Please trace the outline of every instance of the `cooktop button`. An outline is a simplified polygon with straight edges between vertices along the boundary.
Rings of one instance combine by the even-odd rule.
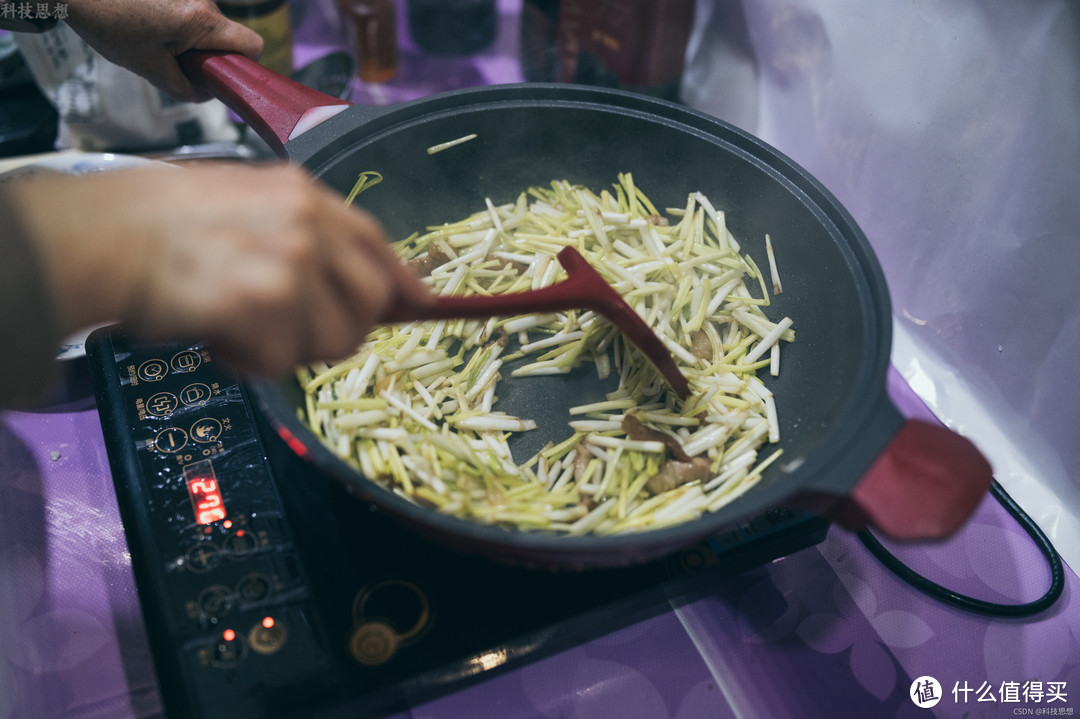
[[[180,393],[180,398],[186,406],[194,406],[203,404],[210,399],[212,393],[211,389],[208,385],[201,383],[193,383],[186,386]]]
[[[185,431],[179,428],[173,427],[169,427],[158,433],[154,441],[154,445],[157,450],[164,453],[174,453],[180,451],[187,443],[187,435]]]
[[[184,562],[186,567],[191,571],[195,573],[205,573],[211,571],[219,565],[221,556],[220,550],[215,544],[208,542],[200,542],[193,546],[185,553]]]
[[[221,668],[235,667],[244,656],[244,644],[232,629],[227,629],[219,635],[214,644],[209,648],[208,659],[211,665]]]
[[[286,642],[287,634],[284,624],[267,615],[260,623],[252,627],[248,635],[248,642],[253,651],[262,654],[273,654],[282,648]]]
[[[138,376],[143,380],[149,382],[159,381],[167,375],[169,370],[168,364],[159,359],[152,359],[146,361],[141,364],[138,370]]]
[[[174,371],[182,373],[192,372],[200,366],[202,359],[198,352],[191,350],[185,350],[174,355],[171,361],[171,365]]]
[[[178,406],[177,396],[170,392],[161,392],[154,395],[147,400],[145,406],[148,413],[158,417],[164,417],[174,412]]]
[[[198,595],[197,600],[199,609],[203,615],[213,618],[220,618],[231,610],[233,603],[232,591],[227,587],[222,585],[213,585],[206,588]]]
[[[385,663],[391,659],[398,649],[398,640],[396,632],[389,624],[380,620],[369,620],[356,627],[351,635],[349,645],[350,653],[356,661],[367,666],[377,666]]]
[[[257,573],[252,573],[242,578],[237,585],[237,592],[243,601],[254,602],[259,601],[269,596],[273,589],[271,581],[267,576]]]
[[[190,428],[191,436],[194,441],[201,443],[211,443],[217,441],[222,432],[222,424],[219,420],[212,418],[204,418],[194,423]]]
[[[238,529],[227,536],[223,542],[223,546],[230,559],[239,560],[251,554],[257,550],[259,545],[257,540],[252,533],[244,529]]]

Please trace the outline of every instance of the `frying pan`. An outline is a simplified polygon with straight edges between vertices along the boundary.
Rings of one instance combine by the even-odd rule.
[[[920,539],[946,537],[964,522],[990,485],[991,467],[971,442],[939,425],[904,419],[885,394],[891,342],[891,308],[883,273],[866,238],[839,202],[807,172],[769,145],[717,119],[676,104],[622,91],[569,85],[505,85],[452,91],[388,107],[355,106],[299,85],[238,55],[192,51],[180,57],[187,76],[228,104],[282,156],[345,195],[361,171],[378,171],[384,181],[356,198],[395,238],[467,215],[490,199],[497,204],[513,201],[523,189],[561,179],[598,189],[612,186],[619,172],[630,172],[657,207],[683,207],[688,192],[701,191],[725,212],[729,228],[752,257],[765,258],[764,235],[770,233],[785,285],[768,311],[794,318],[798,341],[786,346],[781,376],[765,380],[776,398],[784,453],[753,488],[722,509],[678,526],[626,535],[569,537],[507,530],[443,515],[395,496],[335,457],[297,417],[305,398],[296,380],[250,383],[258,408],[292,450],[376,509],[443,545],[503,562],[560,569],[618,566],[659,558],[777,505],[806,507],[849,527],[871,526],[896,539]],[[568,407],[601,398],[608,390],[589,368],[568,375],[504,382],[499,403],[506,411],[536,419],[539,429],[513,441],[515,457],[527,457],[546,442],[567,437]],[[426,148],[474,133],[476,139],[432,155]]]

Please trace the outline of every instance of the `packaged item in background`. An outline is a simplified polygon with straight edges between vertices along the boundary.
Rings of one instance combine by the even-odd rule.
[[[294,69],[292,25],[290,7],[287,0],[220,0],[216,3],[224,15],[258,33],[264,41],[264,49],[260,59],[260,64],[285,76],[290,76]]]
[[[789,0],[779,3],[701,2],[700,35],[690,46],[684,100],[689,106],[742,126],[797,162],[836,195],[867,235],[885,273],[894,313],[892,365],[940,421],[962,432],[984,450],[1005,490],[1037,521],[1071,568],[1080,567],[1080,390],[1075,368],[1080,351],[1079,204],[1080,157],[1080,14],[1076,0],[972,0],[968,2],[867,3],[863,0]]]
[[[558,21],[560,0],[525,0],[521,9],[519,54],[524,78],[530,82],[553,82],[556,75],[558,48]]]
[[[75,149],[100,152],[109,151],[137,152],[212,142],[237,142],[239,133],[222,104],[216,101],[195,104],[177,102],[141,77],[104,59],[62,21],[52,30],[39,34],[15,34],[15,40],[40,89],[58,111],[57,149]]]
[[[408,19],[410,36],[419,48],[431,54],[466,55],[478,53],[491,45],[496,37],[497,27],[497,16],[495,0],[408,0]]]
[[[350,32],[350,37],[355,53],[357,75],[362,81],[370,83],[386,83],[396,76],[398,68],[398,46],[396,9],[394,0],[338,0],[339,7]]]
[[[53,148],[57,130],[57,113],[49,101],[40,91],[11,33],[0,30],[0,92],[4,99],[0,106],[0,158],[47,152]]]
[[[521,49],[523,69],[526,79],[533,81],[552,81],[616,87],[677,101],[679,97],[687,47],[694,21],[695,0],[525,0],[522,12]]]

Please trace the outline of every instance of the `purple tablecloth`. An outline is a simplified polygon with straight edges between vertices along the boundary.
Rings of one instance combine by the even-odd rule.
[[[1026,710],[1072,715],[1080,688],[1080,625],[1076,574],[1066,569],[1066,590],[1057,604],[1043,614],[1024,620],[991,619],[959,611],[917,593],[884,570],[851,534],[834,528],[822,544],[720,582],[704,597],[687,604],[668,604],[655,617],[413,708],[399,717],[436,719],[479,716],[686,719],[698,717],[918,717],[1005,717]],[[5,412],[0,422],[0,719],[160,716],[162,712],[96,409],[62,412]],[[993,499],[988,498],[961,532],[945,543],[896,549],[911,567],[959,591],[1003,603],[1036,599],[1049,584],[1048,569],[1031,542]],[[908,697],[913,680],[926,675],[938,679],[945,697],[933,710],[920,709]],[[890,392],[907,415],[926,413],[896,374],[890,374]]]
[[[954,609],[916,592],[884,569],[850,533],[834,528],[822,544],[725,580],[691,603],[667,602],[654,617],[412,708],[393,719],[455,719],[461,717],[574,717],[584,719],[653,719],[827,717],[1002,717],[1023,714],[1071,717],[1080,701],[1080,582],[1067,567],[1065,594],[1050,610],[1029,619],[991,619]],[[86,406],[66,411],[0,413],[0,719],[162,716],[162,710],[96,410]],[[1049,584],[1048,568],[1028,537],[989,496],[963,530],[947,542],[898,548],[897,553],[916,570],[957,590],[1002,603],[1036,599]],[[383,87],[353,85],[353,99],[364,102],[396,102],[447,88],[520,80],[511,38],[502,32],[494,48],[472,59],[436,61],[414,51],[404,30],[399,79]],[[889,374],[890,393],[906,415],[929,414],[898,376]],[[911,699],[914,680],[929,676],[940,682],[940,703],[923,710]],[[298,50],[302,63],[336,46],[309,41]],[[308,37],[323,37],[316,12],[308,11]],[[507,0],[499,7],[512,12],[518,4]]]

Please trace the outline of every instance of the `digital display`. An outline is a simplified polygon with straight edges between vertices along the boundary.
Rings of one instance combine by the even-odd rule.
[[[222,495],[212,464],[208,459],[184,467],[184,478],[197,523],[202,524],[208,524],[225,519],[227,514]]]

